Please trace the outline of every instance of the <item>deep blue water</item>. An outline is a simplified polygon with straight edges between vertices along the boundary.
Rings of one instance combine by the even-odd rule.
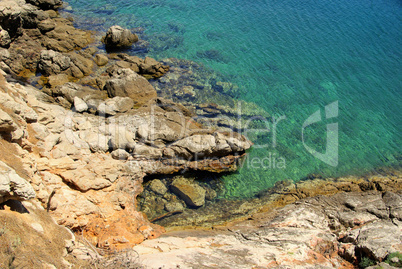
[[[287,117],[277,124],[276,145],[273,140],[272,121],[267,123],[271,132],[261,131],[247,133],[256,145],[238,173],[224,177],[227,197],[248,197],[273,185],[276,181],[286,179],[298,180],[312,174],[330,177],[365,173],[376,168],[399,164],[401,159],[401,140],[402,52],[402,0],[302,0],[236,0],[197,0],[116,0],[112,2],[104,0],[70,0],[73,14],[85,19],[87,23],[79,26],[103,31],[116,23],[126,28],[143,27],[145,32],[140,37],[150,41],[152,45],[148,55],[160,59],[171,57],[195,60],[226,76],[231,81],[239,86],[239,91],[231,94],[236,98],[256,103],[274,117]],[[338,154],[330,151],[323,161],[310,154],[305,146],[320,153],[326,153],[327,124],[338,124],[339,133],[330,130],[330,143],[335,142],[334,137],[338,137]],[[304,122],[320,108],[322,120],[305,127],[303,144],[301,132]],[[326,119],[323,107],[337,101],[339,110],[337,115],[333,107],[327,111],[335,117]],[[333,162],[338,156],[338,162]]]

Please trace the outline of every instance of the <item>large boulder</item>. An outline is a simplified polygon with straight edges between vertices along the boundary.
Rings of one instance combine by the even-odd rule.
[[[104,88],[107,92],[110,97],[114,97],[119,96],[124,97],[128,97],[132,98],[137,105],[141,105],[156,97],[157,95],[156,91],[150,83],[143,77],[139,75],[130,69],[120,69],[113,73],[112,78],[106,81]]]
[[[4,202],[11,199],[16,200],[27,200],[31,199],[35,197],[35,192],[31,185],[24,179],[19,176],[14,170],[4,163],[5,162],[0,161],[0,203]]]
[[[129,30],[116,25],[109,28],[106,34],[102,39],[102,41],[108,49],[109,48],[121,48],[128,47],[132,46],[132,44],[138,41],[138,36],[133,33]]]

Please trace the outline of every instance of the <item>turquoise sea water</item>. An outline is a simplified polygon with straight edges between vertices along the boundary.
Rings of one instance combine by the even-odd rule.
[[[239,91],[231,93],[233,97],[256,103],[274,117],[287,117],[276,124],[276,144],[273,139],[272,120],[265,122],[271,131],[249,132],[250,137],[255,144],[243,166],[236,174],[224,176],[226,197],[249,197],[260,191],[272,186],[276,181],[287,179],[298,180],[312,174],[330,177],[365,173],[376,168],[400,164],[401,158],[401,148],[402,52],[402,2],[398,0],[302,0],[219,0],[116,0],[112,2],[104,0],[71,0],[72,14],[85,18],[88,23],[80,26],[102,31],[115,24],[128,28],[141,27],[145,29],[141,37],[152,43],[148,55],[160,59],[171,57],[194,60],[203,63],[239,86]],[[326,149],[327,124],[338,123],[338,163],[330,165],[309,153],[305,146],[324,154]],[[322,120],[305,127],[303,144],[302,133],[303,123],[320,108]],[[332,109],[333,117],[326,120],[324,106],[338,101],[339,113]],[[336,133],[332,130],[330,143],[335,142]],[[330,160],[335,157],[333,151]]]

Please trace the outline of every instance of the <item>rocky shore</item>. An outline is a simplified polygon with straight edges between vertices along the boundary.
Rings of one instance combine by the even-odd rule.
[[[160,62],[149,57],[141,58],[123,53],[124,49],[140,41],[140,36],[118,26],[110,28],[102,40],[108,53],[104,53],[97,48],[99,41],[94,33],[74,28],[72,21],[61,17],[58,10],[64,4],[59,0],[7,0],[0,2],[0,206],[0,267],[63,268],[79,267],[108,268],[177,268],[297,268],[303,268],[319,264],[324,267],[354,267],[365,257],[378,261],[384,261],[389,253],[401,251],[401,176],[398,170],[368,177],[332,180],[312,179],[301,183],[281,182],[273,189],[250,201],[229,201],[216,204],[216,190],[194,179],[193,174],[232,172],[236,170],[238,162],[253,144],[241,134],[243,122],[254,116],[268,117],[267,113],[250,103],[236,103],[226,92],[236,91],[236,86],[219,80],[204,79],[197,64],[171,58]],[[214,230],[170,232],[164,236],[166,223],[180,228],[195,226]],[[222,102],[216,105],[203,96],[216,95]],[[377,240],[378,227],[384,227],[382,239]],[[321,195],[335,195],[331,197],[306,198]],[[235,116],[241,108],[243,117]]]

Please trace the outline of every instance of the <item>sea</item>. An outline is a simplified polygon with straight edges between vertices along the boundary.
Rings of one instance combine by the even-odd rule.
[[[158,60],[172,57],[194,61],[219,74],[236,87],[236,91],[227,93],[234,99],[254,103],[268,113],[269,117],[253,119],[260,121],[259,128],[248,130],[244,133],[254,144],[237,172],[220,176],[224,186],[221,195],[227,199],[238,199],[249,198],[273,186],[277,181],[288,180],[297,181],[314,177],[334,178],[352,175],[360,176],[375,170],[401,165],[402,87],[402,0],[396,0],[177,0],[70,0],[63,12],[74,17],[77,27],[105,32],[112,24],[139,31],[139,37],[151,44],[145,54]],[[132,50],[127,53],[135,55],[139,52]]]

